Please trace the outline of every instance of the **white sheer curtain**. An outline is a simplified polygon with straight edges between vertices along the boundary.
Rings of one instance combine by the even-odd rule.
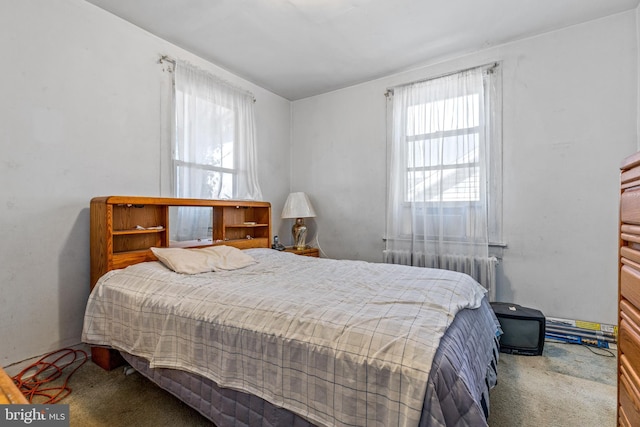
[[[175,119],[174,146],[172,151],[173,171],[173,194],[177,197],[211,199],[229,199],[260,200],[262,195],[257,176],[255,119],[254,112],[254,100],[251,94],[235,87],[186,62],[177,60],[175,69],[174,92]],[[179,240],[188,240],[205,237],[211,225],[211,214],[200,209],[182,208],[172,226],[172,238]]]
[[[393,88],[391,97],[392,109],[387,220],[387,235],[385,261],[420,266],[457,270],[470,274],[486,286],[492,278],[482,277],[490,273],[479,273],[484,269],[489,258],[489,238],[501,240],[501,229],[499,195],[501,191],[500,174],[499,115],[498,68],[493,66],[476,68],[434,79]]]

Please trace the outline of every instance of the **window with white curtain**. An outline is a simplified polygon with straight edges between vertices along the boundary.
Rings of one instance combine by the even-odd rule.
[[[183,61],[177,60],[174,75],[174,109],[175,113],[174,142],[172,152],[173,174],[173,196],[184,198],[260,200],[262,196],[257,179],[254,103],[252,94],[221,80],[209,73]],[[206,237],[210,231],[211,213],[198,208],[181,208],[172,227],[172,239],[187,240]]]
[[[491,64],[428,80],[395,87],[389,91],[390,156],[385,261],[441,268],[448,258],[478,260],[488,258],[489,242],[501,242],[501,234],[501,81],[499,64]]]

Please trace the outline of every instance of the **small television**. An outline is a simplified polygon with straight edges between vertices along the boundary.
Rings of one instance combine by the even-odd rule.
[[[546,322],[545,316],[538,310],[521,306],[516,304],[501,302],[493,302],[491,305],[502,329],[503,333],[500,338],[500,351],[504,353],[533,356],[542,354],[544,345]]]

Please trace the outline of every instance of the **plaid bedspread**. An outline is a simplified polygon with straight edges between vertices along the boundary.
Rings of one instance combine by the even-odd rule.
[[[386,264],[311,258],[264,249],[247,250],[259,263],[244,269],[187,276],[173,273],[157,262],[145,263],[106,273],[90,296],[85,317],[82,341],[95,345],[106,345],[148,359],[153,367],[180,369],[208,377],[219,385],[248,392],[299,414],[319,425],[356,426],[418,426],[431,363],[441,337],[460,309],[479,307],[485,290],[468,276],[447,271]]]

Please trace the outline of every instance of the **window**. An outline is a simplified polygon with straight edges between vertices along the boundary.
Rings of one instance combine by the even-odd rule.
[[[255,121],[253,95],[220,80],[214,76],[183,61],[176,61],[174,77],[174,142],[172,151],[173,173],[173,196],[184,198],[261,200],[262,196],[257,180],[257,164],[255,150]],[[210,214],[200,209],[180,208],[171,224],[172,240],[189,240],[206,238],[210,233],[212,219]]]
[[[500,128],[501,106],[499,65],[476,68],[434,79],[392,88],[390,96],[390,143],[389,188],[387,212],[387,252],[397,250],[425,253],[463,253],[470,247],[481,246],[486,248],[489,241],[501,242],[501,147]]]
[[[177,61],[175,75],[175,133],[173,154],[174,170],[174,195],[181,197],[227,199],[261,199],[261,192],[257,180],[257,169],[255,155],[255,133],[254,100],[250,93],[234,87],[208,73],[182,61]]]

